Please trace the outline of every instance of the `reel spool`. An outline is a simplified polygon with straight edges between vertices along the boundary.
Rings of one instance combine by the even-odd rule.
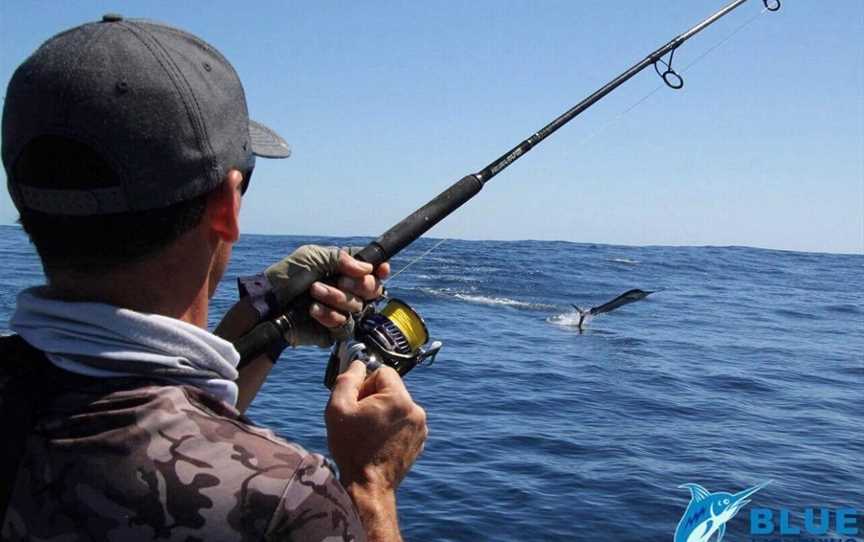
[[[441,341],[433,341],[429,345],[429,334],[425,323],[418,313],[403,301],[391,297],[380,311],[370,304],[355,323],[355,339],[338,342],[331,353],[324,381],[326,387],[331,388],[337,376],[346,370],[354,360],[364,361],[368,374],[383,365],[391,366],[402,377],[417,365],[427,361],[430,365],[442,346]]]

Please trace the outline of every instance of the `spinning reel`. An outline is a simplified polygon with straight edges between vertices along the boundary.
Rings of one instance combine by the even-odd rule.
[[[429,342],[428,329],[419,314],[403,301],[394,298],[390,298],[366,306],[363,312],[355,320],[355,329],[354,338],[337,342],[332,350],[325,375],[324,383],[327,388],[332,388],[337,376],[347,370],[353,361],[360,360],[367,366],[367,375],[384,365],[390,366],[403,376],[416,366],[424,363],[431,364],[443,345],[440,341]],[[384,305],[379,311],[376,305],[386,301]]]

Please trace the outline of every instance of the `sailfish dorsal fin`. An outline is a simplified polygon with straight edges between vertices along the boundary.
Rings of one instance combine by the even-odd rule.
[[[690,483],[680,485],[677,487],[682,488],[686,488],[690,490],[691,494],[691,499],[696,502],[700,502],[706,499],[710,494],[708,490],[698,484]]]

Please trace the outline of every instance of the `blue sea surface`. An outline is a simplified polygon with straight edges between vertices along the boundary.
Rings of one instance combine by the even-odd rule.
[[[391,294],[413,304],[444,348],[435,363],[405,376],[411,393],[427,411],[430,434],[424,453],[402,485],[398,497],[402,529],[407,540],[500,541],[549,540],[669,540],[691,497],[679,484],[698,483],[713,491],[737,491],[770,479],[774,482],[752,497],[750,507],[787,508],[800,515],[805,507],[864,508],[864,256],[789,252],[739,247],[635,247],[536,241],[499,242],[449,240],[387,284]],[[329,394],[322,384],[327,352],[309,347],[285,352],[249,413],[252,419],[317,452],[327,452],[322,412]],[[244,235],[211,307],[211,326],[236,298],[235,276],[255,273],[303,243],[362,245],[369,239]],[[18,290],[44,281],[38,260],[19,227],[0,227],[0,328],[6,329]],[[578,331],[573,303],[583,307],[598,305],[633,287],[660,292],[592,320],[583,334]],[[729,523],[725,540],[749,540],[747,508]],[[436,240],[421,239],[393,261],[394,272],[430,248]]]

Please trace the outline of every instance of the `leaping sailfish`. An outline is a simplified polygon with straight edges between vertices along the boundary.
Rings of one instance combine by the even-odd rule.
[[[622,306],[642,299],[656,291],[644,291],[640,289],[632,289],[601,305],[587,309],[582,308],[571,304],[576,310],[580,317],[577,325],[581,332],[584,328],[585,324],[595,315],[610,312],[615,309]]]

